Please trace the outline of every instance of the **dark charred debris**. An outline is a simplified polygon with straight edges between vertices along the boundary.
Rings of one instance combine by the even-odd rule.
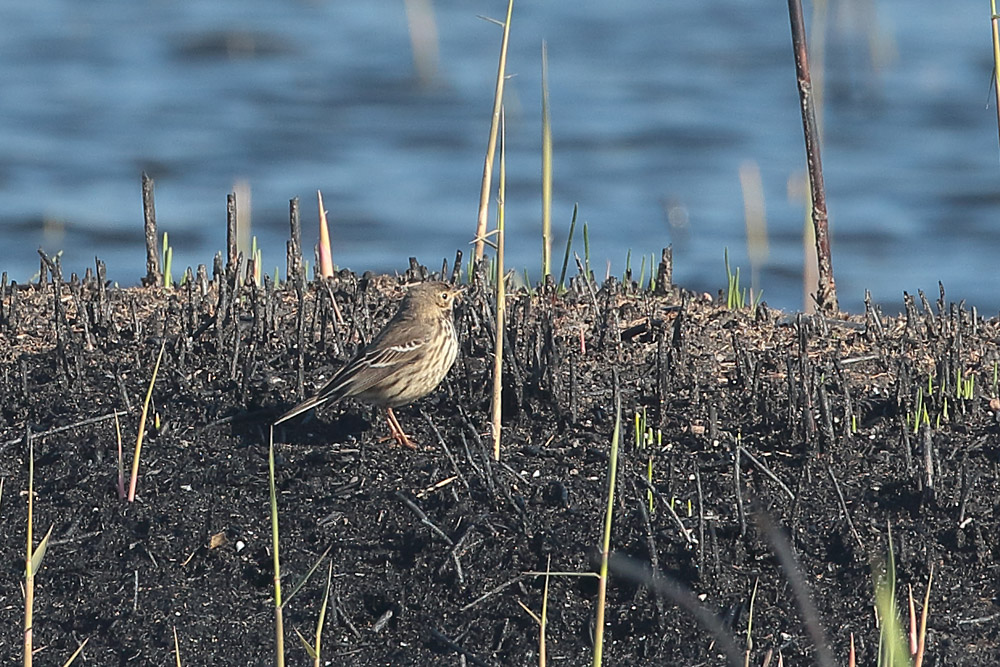
[[[771,538],[785,537],[818,614],[824,643],[839,664],[846,664],[851,634],[861,662],[873,664],[879,639],[872,612],[873,565],[884,561],[892,531],[901,600],[910,584],[919,600],[934,567],[926,664],[986,665],[1000,660],[998,581],[998,323],[959,303],[906,296],[901,316],[886,316],[870,305],[863,315],[838,318],[728,309],[663,282],[657,294],[611,278],[600,285],[578,274],[561,294],[551,285],[510,293],[505,338],[502,459],[494,462],[487,444],[494,310],[485,269],[475,274],[456,316],[463,351],[448,379],[433,395],[399,412],[422,447],[414,453],[388,447],[372,410],[347,401],[275,430],[283,571],[291,589],[326,550],[334,573],[323,658],[345,665],[538,665],[538,626],[519,604],[540,613],[543,583],[536,571],[593,572],[602,524],[615,393],[620,394],[624,430],[611,546],[619,563],[608,594],[605,665],[724,664],[722,644],[689,609],[654,590],[678,585],[746,651],[750,599],[756,585],[750,665],[781,654],[788,664],[817,664],[816,629],[806,624]],[[58,261],[46,260],[41,279],[28,285],[0,284],[0,448],[3,586],[1,657],[18,657],[22,632],[28,441],[35,447],[36,534],[53,525],[51,543],[36,584],[34,635],[40,661],[60,665],[84,638],[91,638],[80,659],[99,665],[171,665],[175,627],[185,664],[270,664],[273,654],[266,434],[273,417],[311,392],[391,315],[402,283],[431,277],[416,261],[402,277],[340,274],[312,282],[244,281],[239,265],[189,271],[179,287],[112,288],[100,262],[82,278],[63,279]],[[593,578],[553,576],[549,584],[548,655],[553,664],[589,664],[596,585]],[[118,499],[116,414],[127,456],[136,437],[137,417],[160,345],[165,344],[135,504]],[[289,660],[302,665],[307,657],[292,631],[313,632],[326,577],[317,575],[285,607]],[[641,417],[653,437],[636,443],[634,422]]]

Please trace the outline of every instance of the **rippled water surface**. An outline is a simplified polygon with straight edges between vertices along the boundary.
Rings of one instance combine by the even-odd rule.
[[[23,282],[39,270],[35,248],[62,253],[65,270],[82,273],[97,254],[109,264],[109,278],[132,285],[144,274],[139,176],[143,169],[155,178],[158,221],[175,248],[175,265],[206,263],[225,245],[225,195],[240,181],[252,190],[252,229],[264,250],[264,267],[284,266],[288,198],[301,196],[307,247],[315,243],[315,190],[322,189],[333,224],[335,262],[359,270],[404,270],[411,254],[434,266],[473,237],[501,29],[476,15],[502,16],[502,2],[437,2],[433,6],[439,44],[438,72],[431,83],[417,77],[403,3],[245,1],[211,3],[38,0],[0,5],[0,270]],[[637,274],[641,255],[674,244],[676,281],[713,293],[725,284],[723,250],[750,275],[739,170],[747,162],[760,169],[767,214],[768,249],[757,276],[769,304],[790,309],[802,307],[803,152],[785,3],[580,0],[574,3],[522,3],[515,6],[508,70],[508,261],[537,279],[540,253],[540,46],[547,39],[554,143],[554,254],[560,258],[574,202],[589,227],[592,264],[621,274],[629,250]],[[990,31],[987,8],[971,3],[908,3],[883,0],[873,10],[860,2],[832,2],[825,27],[824,163],[841,305],[858,311],[865,287],[895,310],[902,290],[936,292],[941,279],[953,299],[965,298],[987,313],[1000,309],[994,266],[1000,247],[996,227],[1000,172],[995,106],[990,100]]]

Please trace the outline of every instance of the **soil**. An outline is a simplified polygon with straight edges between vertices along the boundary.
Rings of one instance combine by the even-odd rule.
[[[878,647],[873,578],[893,546],[900,611],[911,585],[919,618],[931,574],[925,665],[994,665],[1000,660],[997,368],[1000,324],[958,304],[907,297],[901,317],[869,312],[836,318],[729,309],[674,287],[657,294],[612,280],[600,286],[575,278],[566,293],[516,291],[507,300],[501,460],[493,461],[490,419],[495,311],[480,274],[455,312],[463,352],[439,390],[396,414],[421,447],[413,452],[382,442],[388,428],[375,410],[348,400],[282,425],[274,433],[287,664],[312,664],[295,631],[313,641],[329,574],[332,581],[322,637],[323,665],[537,665],[545,578],[532,573],[552,569],[547,592],[547,664],[590,665],[599,585],[598,572],[617,400],[622,414],[603,652],[605,665],[716,665],[749,650],[748,664],[824,664],[826,648],[837,664],[847,664],[852,637],[860,664],[875,664]],[[230,270],[174,288],[113,288],[94,278],[56,280],[57,269],[38,284],[2,287],[0,294],[0,565],[0,660],[21,660],[29,451],[34,455],[34,543],[53,527],[35,587],[33,632],[36,664],[61,665],[84,639],[89,640],[76,665],[174,665],[174,630],[184,665],[263,665],[275,663],[272,532],[269,518],[268,439],[270,421],[321,383],[393,314],[402,283],[428,273],[419,267],[400,277],[343,274],[298,288],[244,283]],[[142,405],[162,346],[133,503],[118,495],[118,411],[127,483]],[[654,435],[636,445],[637,413]],[[778,559],[786,542],[797,568],[791,571]],[[818,622],[806,623],[808,603],[818,610]]]

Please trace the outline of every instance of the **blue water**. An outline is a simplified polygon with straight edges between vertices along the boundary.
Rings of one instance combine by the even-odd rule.
[[[61,252],[65,271],[84,272],[96,255],[107,262],[111,280],[134,285],[145,272],[139,175],[143,169],[155,178],[159,228],[169,232],[176,266],[207,264],[225,244],[225,195],[241,180],[252,189],[252,231],[264,250],[264,268],[284,267],[288,198],[301,196],[306,247],[315,244],[315,191],[321,189],[332,220],[335,262],[356,270],[403,271],[411,254],[434,267],[473,238],[501,30],[475,15],[503,16],[505,2],[436,2],[434,8],[440,51],[436,78],[429,84],[417,78],[403,3],[251,0],[219,2],[37,0],[0,5],[0,268],[22,283],[39,270],[35,248]],[[673,243],[677,283],[713,293],[725,285],[723,251],[750,276],[739,169],[748,160],[759,167],[766,201],[768,250],[756,277],[769,304],[790,310],[802,307],[803,151],[786,3],[580,0],[574,3],[516,3],[508,64],[508,263],[538,278],[540,251],[540,44],[547,39],[554,146],[554,256],[560,261],[574,202],[589,225],[592,265],[621,274],[630,248],[637,274],[641,256]],[[996,109],[990,94],[991,54],[988,8],[977,3],[913,3],[883,0],[865,16],[867,3],[831,3],[825,32],[824,161],[837,281],[842,307],[859,311],[866,287],[878,301],[897,311],[902,290],[937,292],[937,281],[989,314],[1000,310],[995,267],[1000,238],[995,232],[1000,174]]]

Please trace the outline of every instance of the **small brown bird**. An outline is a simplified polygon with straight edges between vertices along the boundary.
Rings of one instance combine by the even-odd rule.
[[[453,319],[453,305],[464,289],[444,282],[426,282],[410,286],[396,313],[376,337],[326,383],[316,395],[297,405],[277,419],[276,425],[327,402],[352,397],[386,409],[391,438],[401,445],[416,449],[394,415],[393,408],[410,403],[430,393],[438,386],[455,362],[458,351],[458,342]]]

